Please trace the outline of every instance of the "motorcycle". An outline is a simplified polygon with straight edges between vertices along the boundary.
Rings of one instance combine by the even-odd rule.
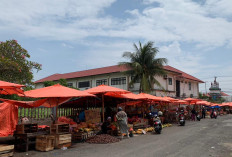
[[[215,118],[216,120],[217,116],[217,112],[215,111],[211,113],[211,118]]]
[[[184,126],[185,125],[185,121],[184,114],[182,112],[179,116],[179,122],[181,126]]]
[[[196,118],[199,122],[201,120],[201,116],[198,114],[197,114]]]
[[[201,117],[199,113],[197,111],[196,116],[196,118],[199,122],[201,119]]]
[[[157,134],[161,134],[162,126],[161,121],[156,117],[155,116],[154,125],[154,129]]]

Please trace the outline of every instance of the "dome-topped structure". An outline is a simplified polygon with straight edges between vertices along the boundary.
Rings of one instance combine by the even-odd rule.
[[[210,92],[210,96],[211,96],[213,100],[216,100],[221,97],[221,87],[220,89],[219,84],[216,79],[218,78],[216,76],[215,79],[213,83],[211,83],[211,87],[209,88]]]

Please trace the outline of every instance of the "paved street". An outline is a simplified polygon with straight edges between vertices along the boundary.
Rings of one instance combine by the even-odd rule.
[[[191,122],[187,121],[186,126],[183,127],[175,125],[168,128],[164,128],[161,135],[153,135],[149,134],[145,135],[141,135],[133,138],[127,139],[117,143],[111,144],[94,144],[80,143],[76,144],[71,148],[67,150],[57,150],[49,152],[41,153],[42,152],[30,151],[26,156],[26,153],[17,153],[15,157],[27,156],[44,157],[48,156],[65,157],[79,156],[80,157],[137,157],[177,157],[198,157],[196,156],[204,157],[208,156],[219,157],[228,157],[232,156],[232,115],[225,115],[227,116],[218,117],[218,119],[204,119],[199,122]]]

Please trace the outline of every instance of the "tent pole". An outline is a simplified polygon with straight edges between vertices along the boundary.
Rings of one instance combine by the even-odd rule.
[[[102,115],[103,121],[103,123],[105,118],[104,117],[104,94],[102,94]]]

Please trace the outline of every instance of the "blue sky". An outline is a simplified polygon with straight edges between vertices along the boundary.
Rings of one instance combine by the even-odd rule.
[[[232,0],[88,0],[32,0],[1,0],[0,7],[0,41],[15,39],[31,54],[31,60],[36,61],[42,64],[42,70],[34,74],[36,80],[55,73],[65,73],[112,65],[114,65],[123,60],[122,53],[126,51],[133,51],[133,43],[153,41],[160,51],[158,57],[167,57],[169,65],[184,71],[205,81],[208,89],[214,76],[217,76],[223,91],[227,91],[228,94],[232,94],[232,31]],[[206,85],[202,84],[199,91],[204,91]]]

